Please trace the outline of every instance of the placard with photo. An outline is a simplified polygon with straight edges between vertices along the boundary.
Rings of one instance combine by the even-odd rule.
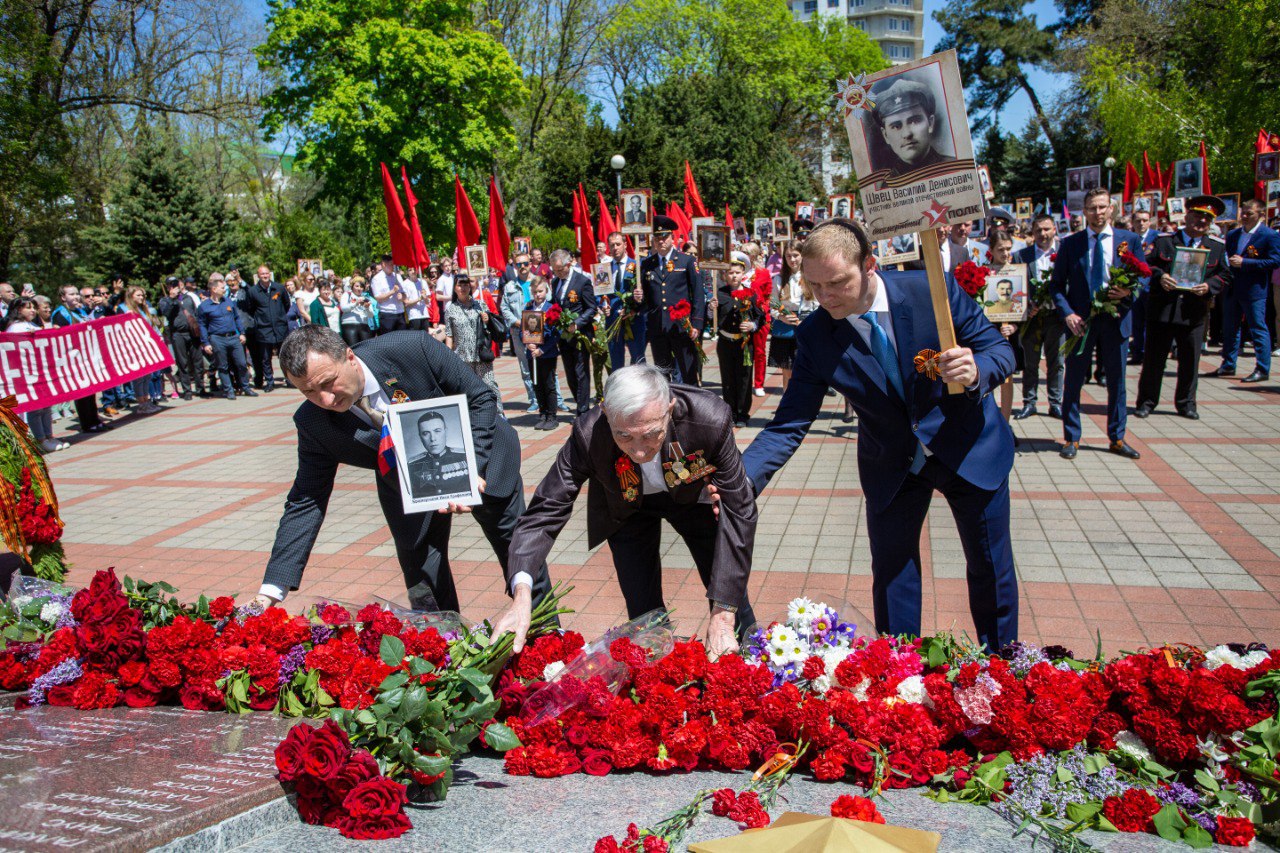
[[[544,313],[536,310],[523,310],[521,316],[521,339],[524,344],[530,344],[541,345],[544,341]]]
[[[989,201],[993,199],[995,195],[993,185],[990,176],[988,165],[980,165],[977,167],[979,184],[984,198]]]
[[[734,232],[733,236],[736,243],[741,244],[748,242],[750,240],[750,236],[747,231],[746,223],[742,218],[737,218],[734,224]]]
[[[1255,154],[1255,179],[1259,181],[1280,180],[1280,153],[1272,152]]]
[[[1030,220],[1033,215],[1033,199],[1029,197],[1025,197],[1016,199],[1015,206],[1015,217],[1019,220]]]
[[[531,252],[532,246],[531,238],[527,236],[515,237],[512,244],[512,257],[519,254],[527,254]]]
[[[985,209],[969,131],[958,65],[955,51],[947,51],[870,74],[841,81],[839,101],[849,139],[862,210],[870,239],[877,240],[983,216]]]
[[[921,256],[917,232],[904,233],[889,239],[877,241],[879,250],[878,255],[881,264],[886,266],[920,260]]]
[[[597,298],[613,294],[616,290],[612,273],[612,261],[607,261],[595,264],[592,268],[593,282],[593,291]]]
[[[1239,219],[1239,211],[1241,198],[1240,193],[1228,193],[1217,196],[1224,203],[1224,213],[1218,219],[1219,222],[1237,222]]]
[[[1153,215],[1154,211],[1153,199],[1151,195],[1146,193],[1137,193],[1132,196],[1132,213],[1143,212]]]
[[[1170,271],[1170,275],[1175,281],[1175,288],[1189,290],[1204,282],[1206,273],[1209,250],[1202,248],[1194,248],[1175,245],[1173,262]]]
[[[795,204],[795,219],[799,220],[803,219],[812,221],[814,217],[814,203],[805,201],[797,201]]]
[[[1174,175],[1172,191],[1172,195],[1177,197],[1186,198],[1204,194],[1203,162],[1199,157],[1177,160],[1174,165]]]
[[[832,217],[843,218],[848,218],[852,216],[855,209],[854,198],[853,194],[844,193],[831,196],[829,200],[829,207]]]
[[[1153,189],[1146,192],[1153,200],[1153,210],[1158,210],[1162,208],[1164,204],[1164,193],[1163,189]]]
[[[730,258],[730,247],[728,230],[727,226],[719,225],[704,225],[697,231],[697,250],[700,263],[709,269],[727,269]]]
[[[1166,212],[1171,222],[1179,223],[1185,220],[1185,199],[1181,197],[1172,197],[1166,200]]]
[[[1267,181],[1266,192],[1267,204],[1268,208],[1280,207],[1280,179]]]
[[[485,244],[467,246],[463,254],[466,261],[466,271],[473,281],[476,283],[488,276],[487,248]]]
[[[772,219],[765,217],[758,217],[754,219],[754,235],[756,240],[762,243],[767,243],[773,240],[773,232]]]
[[[1007,266],[987,277],[984,294],[984,312],[988,319],[994,323],[1019,322],[1025,320],[1028,309],[1026,265],[1017,264]]]
[[[312,275],[318,279],[323,275],[323,266],[322,259],[297,259],[297,272],[299,276]]]
[[[428,512],[447,507],[450,503],[473,507],[481,502],[478,473],[466,395],[454,395],[392,405],[386,413],[394,447],[404,513]]]
[[[714,217],[695,217],[691,219],[692,227],[692,232],[688,238],[697,245],[697,237],[699,230],[705,226],[714,225],[716,221]]]
[[[791,223],[789,217],[772,217],[772,225],[774,236],[773,238],[775,242],[785,242],[791,240]]]
[[[825,207],[815,207],[814,210],[813,222],[816,224],[826,220],[831,217],[830,216],[829,208]]]
[[[1084,167],[1068,168],[1066,172],[1066,199],[1068,210],[1071,214],[1082,215],[1084,196],[1091,189],[1101,186],[1101,166],[1085,166]]]
[[[620,190],[620,203],[622,215],[621,233],[626,234],[644,234],[651,233],[653,228],[652,189],[633,188]]]

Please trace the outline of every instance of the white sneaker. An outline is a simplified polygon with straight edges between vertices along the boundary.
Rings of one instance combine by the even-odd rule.
[[[45,453],[51,453],[64,448],[63,445],[55,439],[49,438],[41,441],[39,445]]]
[[[761,397],[765,396],[765,392],[763,388],[755,388],[753,394],[757,397]]]
[[[1280,347],[1277,347],[1272,353],[1273,358],[1274,357],[1280,357]]]

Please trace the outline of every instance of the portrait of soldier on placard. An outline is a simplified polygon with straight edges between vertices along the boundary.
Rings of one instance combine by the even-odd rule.
[[[950,132],[944,112],[940,118],[938,109],[942,86],[940,74],[929,74],[930,68],[922,68],[910,76],[904,75],[885,80],[871,90],[870,95],[876,106],[867,113],[864,122],[868,124],[869,153],[873,171],[888,170],[892,178],[955,159],[954,152],[949,146]]]
[[[466,397],[456,395],[393,405],[387,414],[400,476],[400,489],[405,513],[430,512],[450,504],[473,505],[480,502],[479,479]]]

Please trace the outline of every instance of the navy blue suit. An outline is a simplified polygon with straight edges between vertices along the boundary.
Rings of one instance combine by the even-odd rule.
[[[1223,300],[1223,322],[1224,340],[1222,354],[1222,369],[1235,370],[1240,338],[1240,322],[1242,314],[1251,334],[1259,371],[1269,375],[1272,343],[1265,320],[1266,300],[1272,271],[1280,265],[1280,234],[1260,222],[1247,243],[1243,243],[1244,229],[1238,227],[1228,232],[1225,243],[1227,258],[1239,254],[1243,260],[1240,267],[1230,267],[1232,275]]]
[[[1084,347],[1074,346],[1067,357],[1063,399],[1064,438],[1066,442],[1079,442],[1081,434],[1080,400],[1082,388],[1089,374],[1095,347],[1099,348],[1099,356],[1106,376],[1107,392],[1107,430],[1110,441],[1122,441],[1125,435],[1126,413],[1125,374],[1129,336],[1132,330],[1133,293],[1119,301],[1118,318],[1103,314],[1090,319],[1092,292],[1088,279],[1091,230],[1087,228],[1066,237],[1061,241],[1051,280],[1055,302],[1063,319],[1074,313],[1089,322]],[[1124,229],[1113,229],[1105,264],[1108,268],[1120,265],[1116,250],[1125,243],[1136,258],[1145,259],[1140,236]],[[1145,280],[1135,283],[1135,290],[1146,285]]]
[[[593,336],[593,325],[598,303],[590,277],[578,271],[571,271],[561,295],[562,280],[552,277],[552,303],[560,305],[563,310],[576,313],[575,329],[588,337]],[[592,406],[590,353],[583,344],[565,341],[560,344],[560,352],[569,386],[575,401],[578,415],[584,413]]]
[[[980,374],[976,390],[948,396],[945,384],[916,374],[913,361],[920,349],[940,349],[927,278],[923,272],[883,272],[905,401],[897,396],[866,342],[847,320],[837,320],[821,308],[800,324],[792,378],[773,419],[743,455],[747,473],[758,493],[797,448],[820,411],[828,386],[842,393],[859,417],[858,452],[860,483],[864,491],[871,550],[876,630],[919,635],[921,624],[920,532],[935,488],[944,494],[956,520],[966,556],[970,606],[979,638],[993,650],[1017,638],[1017,584],[1009,532],[1009,474],[1013,460],[1013,435],[990,394],[1015,370],[1015,352],[973,300],[949,282],[949,299],[959,345],[971,348]],[[920,443],[930,452],[918,474],[910,472]]]

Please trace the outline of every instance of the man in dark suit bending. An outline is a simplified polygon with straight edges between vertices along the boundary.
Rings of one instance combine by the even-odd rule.
[[[383,423],[392,404],[466,394],[483,503],[469,509],[454,505],[435,513],[405,514],[395,464],[386,475],[376,474],[377,494],[394,542],[413,610],[459,610],[459,602],[449,566],[448,543],[453,512],[472,512],[505,571],[512,534],[524,507],[518,438],[508,423],[498,418],[496,395],[455,354],[424,332],[406,331],[392,332],[351,348],[330,328],[309,323],[290,334],[280,349],[281,368],[307,399],[293,415],[298,432],[298,468],[277,532],[258,599],[263,605],[280,601],[300,585],[304,569],[324,519],[339,463],[378,471],[378,450]],[[544,562],[512,578],[512,583],[529,585],[535,602],[551,587]]]

